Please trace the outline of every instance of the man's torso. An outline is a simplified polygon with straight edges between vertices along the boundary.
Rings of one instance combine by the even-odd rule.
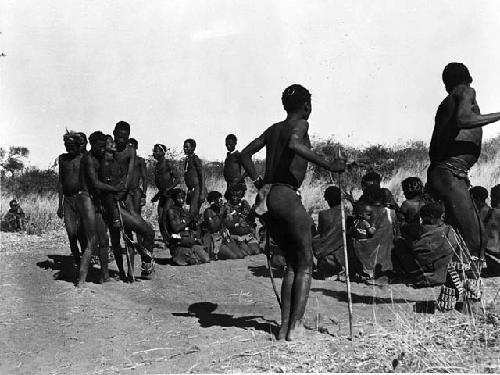
[[[81,154],[77,156],[72,158],[67,154],[62,154],[59,159],[59,164],[60,162],[62,176],[61,177],[61,181],[64,195],[70,196],[75,194],[79,191],[80,187],[80,183],[79,179],[80,173],[80,166],[82,158]]]

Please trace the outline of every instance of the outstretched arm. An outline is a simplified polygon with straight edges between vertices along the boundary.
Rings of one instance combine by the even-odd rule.
[[[324,168],[333,172],[342,172],[345,168],[345,161],[337,158],[336,162],[330,163],[317,154],[308,147],[303,140],[308,131],[309,123],[305,120],[299,120],[293,124],[293,126],[288,147],[300,156],[310,162],[320,166]]]
[[[457,111],[457,124],[460,129],[470,129],[484,126],[497,121],[500,120],[500,112],[482,115],[473,111],[473,106],[477,106],[476,99],[476,94],[474,89],[468,87],[456,95],[457,102],[458,106]]]
[[[82,163],[87,169],[87,175],[89,179],[89,183],[93,188],[98,190],[112,192],[116,192],[120,191],[120,189],[102,182],[98,178],[97,171],[97,167],[91,157],[88,157],[87,163]]]

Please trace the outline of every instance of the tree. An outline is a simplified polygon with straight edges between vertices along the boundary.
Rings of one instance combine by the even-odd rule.
[[[9,171],[13,174],[24,169],[26,161],[29,155],[29,149],[25,147],[21,146],[10,146],[7,154],[6,149],[0,148],[0,165],[5,171]]]

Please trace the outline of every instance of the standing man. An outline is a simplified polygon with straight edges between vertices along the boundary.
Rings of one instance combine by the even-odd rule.
[[[166,146],[162,144],[155,144],[153,148],[153,157],[157,162],[155,166],[155,184],[158,190],[157,194],[153,197],[151,201],[154,202],[158,201],[158,221],[159,229],[164,241],[165,245],[169,246],[169,237],[167,227],[167,212],[173,204],[173,201],[171,195],[172,190],[178,185],[179,181],[178,172],[171,162],[165,158],[166,150]]]
[[[429,148],[430,164],[427,173],[427,181],[430,192],[444,203],[447,222],[453,226],[462,236],[470,253],[476,261],[472,268],[477,268],[469,281],[472,289],[467,292],[471,299],[479,299],[478,273],[485,244],[484,231],[469,191],[469,185],[468,172],[480,156],[482,139],[482,127],[486,125],[500,120],[500,113],[482,115],[477,102],[475,90],[469,85],[473,82],[466,65],[459,63],[450,63],[443,69],[442,78],[448,94],[439,106],[435,118],[435,124]]]
[[[147,188],[146,165],[144,158],[136,155],[135,165],[133,169],[132,175],[131,184],[129,188],[127,199],[127,205],[131,210],[133,209],[134,213],[140,216],[142,207],[145,203]],[[138,146],[138,141],[131,137],[128,141],[127,147],[132,148],[137,152]]]
[[[186,203],[190,205],[190,212],[197,215],[202,204],[205,199],[205,191],[202,163],[198,156],[194,153],[196,148],[196,141],[193,139],[186,139],[183,147],[186,157],[184,167],[184,175],[185,183],[188,189]]]
[[[225,144],[228,152],[226,158],[224,162],[223,173],[224,178],[227,184],[227,189],[236,184],[244,184],[244,180],[246,175],[242,169],[240,152],[236,150],[237,140],[236,136],[233,134],[226,135]]]
[[[285,89],[282,95],[282,103],[287,113],[286,119],[269,127],[264,133],[249,144],[241,153],[241,161],[247,173],[258,187],[268,183],[266,224],[271,236],[285,255],[287,266],[281,289],[281,327],[277,339],[295,340],[303,334],[304,328],[302,321],[309,293],[313,260],[311,227],[314,223],[302,204],[299,189],[305,177],[308,162],[312,162],[333,172],[342,172],[345,168],[345,160],[336,160],[331,164],[312,151],[308,133],[309,125],[307,121],[311,112],[311,95],[308,90],[297,83]],[[266,146],[266,169],[263,181],[258,177],[251,156]]]
[[[78,240],[82,251],[85,247],[85,237],[82,232],[79,214],[77,204],[77,195],[80,188],[79,176],[80,174],[80,165],[82,157],[81,148],[83,140],[79,134],[68,130],[63,137],[64,145],[66,149],[66,153],[60,155],[58,160],[59,172],[58,183],[57,187],[59,204],[57,214],[59,218],[63,218],[70,246],[70,249],[78,268],[80,265],[80,250],[78,247]]]

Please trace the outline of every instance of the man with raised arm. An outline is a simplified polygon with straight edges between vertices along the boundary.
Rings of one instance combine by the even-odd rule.
[[[282,103],[287,113],[286,119],[269,127],[264,133],[249,144],[241,153],[241,163],[258,188],[267,183],[268,194],[266,198],[267,210],[265,221],[271,236],[283,252],[288,263],[281,290],[281,327],[277,339],[295,340],[304,334],[303,318],[310,288],[313,262],[312,241],[312,220],[302,204],[298,190],[304,179],[308,162],[314,163],[334,172],[342,172],[345,168],[345,161],[338,159],[331,164],[312,151],[308,133],[309,125],[307,121],[311,112],[311,96],[308,90],[296,83],[285,89],[282,95]],[[263,181],[258,177],[251,156],[266,146],[266,169]]]

